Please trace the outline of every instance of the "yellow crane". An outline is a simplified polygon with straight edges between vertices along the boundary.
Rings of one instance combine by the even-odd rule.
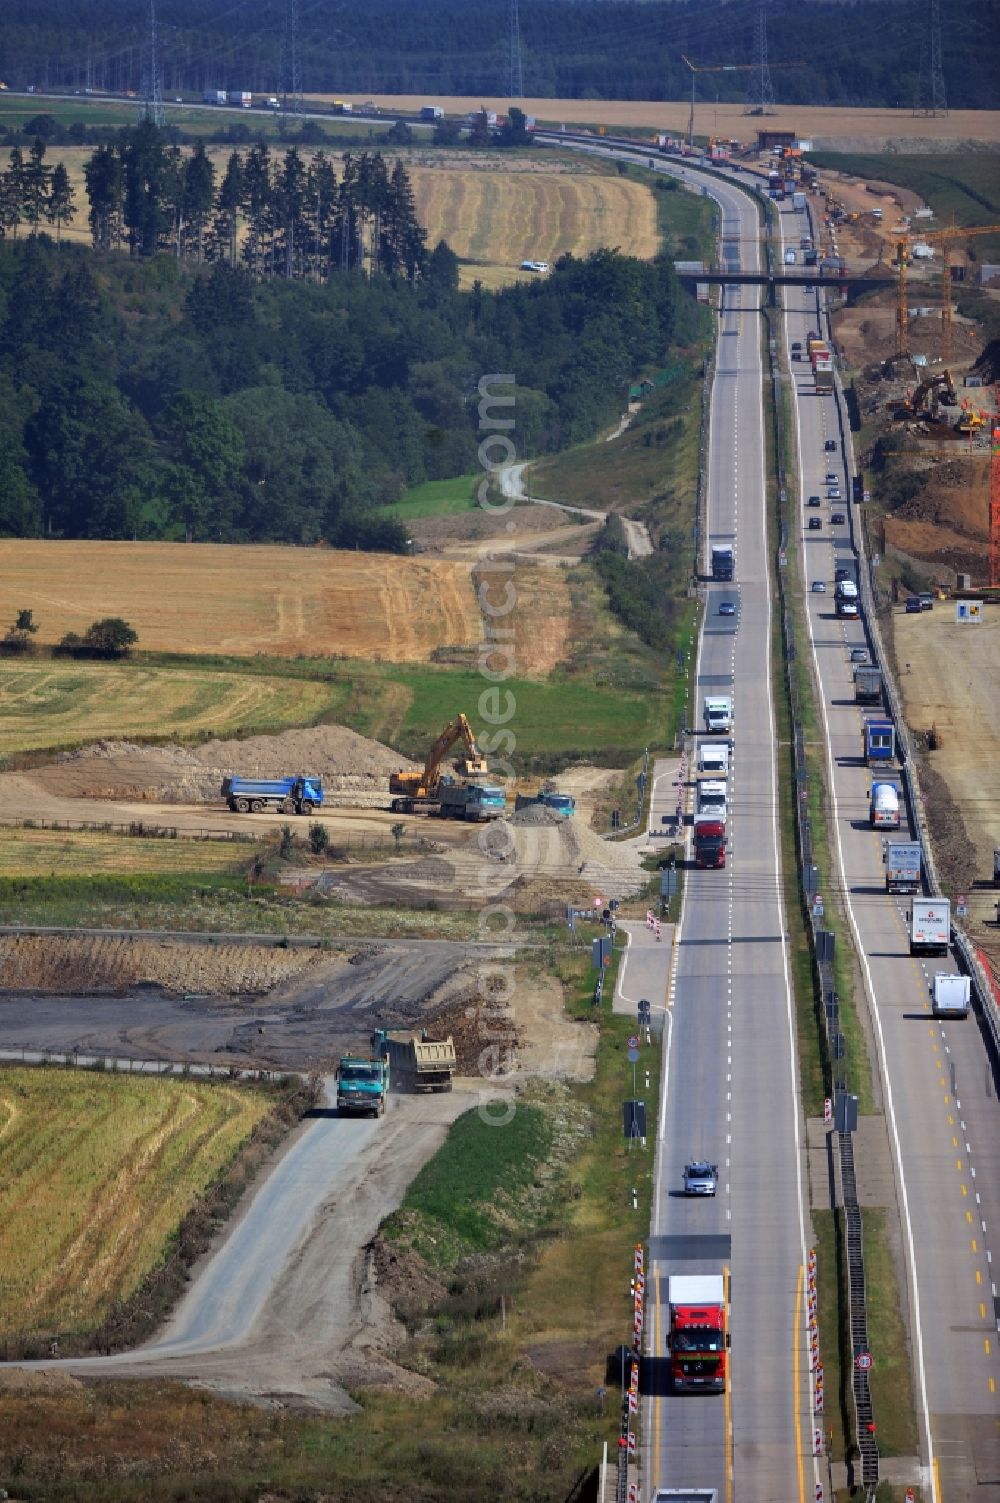
[[[687,136],[687,146],[693,146],[694,128],[695,90],[696,75],[700,73],[720,73],[754,71],[758,67],[758,63],[715,65],[698,65],[682,54],[682,60],[688,67],[692,74],[691,85],[691,96]],[[770,71],[780,68],[799,67],[805,65],[801,60],[769,64]]]
[[[942,242],[941,316],[942,320],[942,358],[945,365],[950,366],[952,358],[952,326],[950,249],[954,242],[987,234],[1000,234],[1000,225],[960,227],[955,226],[924,232],[910,232],[896,241],[897,272],[896,351],[898,355],[909,354],[908,270],[914,243],[937,241]]]
[[[390,794],[399,796],[392,801],[393,812],[412,812],[413,804],[435,799],[441,781],[444,760],[451,748],[460,741],[464,744],[465,756],[454,763],[455,769],[462,777],[475,777],[485,775],[488,770],[486,760],[479,751],[471,725],[464,713],[459,713],[445,728],[432,744],[421,772],[403,770],[390,774]]]

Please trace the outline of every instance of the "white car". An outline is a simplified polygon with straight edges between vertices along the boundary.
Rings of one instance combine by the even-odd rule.
[[[546,273],[549,269],[549,263],[544,261],[524,260],[521,264],[521,269],[538,273]]]
[[[703,1196],[715,1196],[717,1188],[718,1167],[705,1161],[695,1161],[686,1165],[684,1172],[684,1189],[686,1195]]]

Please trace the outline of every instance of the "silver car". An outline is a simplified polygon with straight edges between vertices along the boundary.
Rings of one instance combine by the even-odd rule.
[[[702,1161],[695,1161],[686,1165],[684,1171],[684,1191],[686,1195],[703,1196],[715,1196],[717,1189],[718,1166]]]

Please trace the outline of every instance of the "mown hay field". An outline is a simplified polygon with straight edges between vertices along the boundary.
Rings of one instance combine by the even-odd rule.
[[[19,877],[154,873],[199,874],[245,872],[260,847],[255,843],[185,838],[135,837],[88,830],[73,831],[0,826],[0,877]]]
[[[0,660],[0,756],[30,750],[72,746],[107,738],[157,736],[180,740],[206,735],[221,736],[250,731],[264,733],[313,723],[330,708],[336,698],[328,684],[301,678],[290,679],[185,668],[174,669],[101,663]]]
[[[461,276],[466,285],[477,279],[492,287],[532,275],[519,270],[523,259],[553,261],[567,251],[582,256],[602,247],[618,247],[630,254],[650,259],[658,248],[655,198],[644,184],[603,174],[586,164],[488,153],[478,155],[389,149],[386,155],[404,160],[413,182],[418,218],[426,230],[429,247],[444,238],[464,263]],[[48,156],[65,164],[76,190],[76,220],[62,232],[67,240],[90,243],[83,168],[92,148],[52,147]],[[232,148],[212,148],[208,152],[220,181]],[[327,154],[339,169],[340,152],[333,143]]]
[[[51,1335],[92,1330],[115,1304],[128,1297],[160,1261],[166,1243],[186,1213],[225,1168],[269,1109],[266,1097],[231,1087],[73,1071],[0,1068],[0,1331],[8,1335]]]
[[[289,657],[306,654],[423,662],[442,644],[475,644],[481,639],[480,615],[468,564],[428,561],[391,555],[276,546],[23,540],[0,540],[0,575],[4,582],[0,612],[30,606],[40,627],[38,640],[50,643],[105,616],[123,616],[138,633],[140,650]]]

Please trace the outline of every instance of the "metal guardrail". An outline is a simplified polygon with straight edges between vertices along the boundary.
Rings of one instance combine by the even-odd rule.
[[[785,677],[791,718],[796,827],[800,861],[799,877],[804,914],[811,938],[811,953],[822,1000],[826,1050],[826,1063],[835,1094],[848,1094],[833,961],[834,936],[821,922],[825,915],[807,900],[810,891],[815,892],[815,870],[811,824],[808,807],[809,775],[806,760],[801,706],[796,681],[789,668],[796,660],[795,626],[785,589],[783,559],[787,538],[787,478],[784,466],[785,430],[781,376],[770,316],[762,310],[769,336],[776,479],[778,484],[780,529],[777,577],[786,665]],[[844,1206],[849,1318],[852,1357],[868,1350],[867,1310],[862,1218],[856,1192],[853,1134],[838,1133],[842,1199]],[[879,1453],[874,1431],[873,1407],[867,1372],[852,1364],[852,1388],[855,1410],[856,1443],[861,1454],[863,1484],[872,1489],[879,1481]]]

